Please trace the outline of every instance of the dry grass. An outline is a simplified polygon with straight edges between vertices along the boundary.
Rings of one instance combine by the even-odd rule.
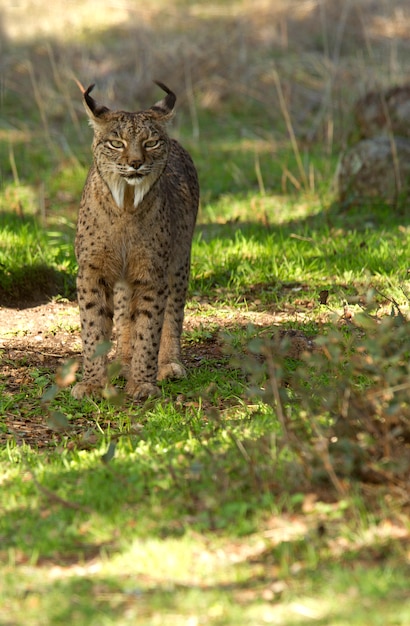
[[[1,59],[3,103],[13,96],[21,110],[14,110],[12,117],[0,122],[1,127],[21,127],[34,101],[41,112],[41,124],[47,135],[66,119],[76,124],[77,94],[72,77],[76,76],[84,83],[97,82],[106,101],[134,107],[149,98],[153,78],[166,79],[180,95],[180,104],[190,111],[194,132],[196,127],[196,106],[219,114],[227,103],[228,111],[249,108],[262,111],[273,131],[282,118],[277,91],[277,75],[281,82],[284,100],[292,118],[295,134],[310,141],[317,139],[331,144],[335,137],[344,143],[352,100],[370,88],[405,82],[410,54],[410,7],[407,0],[350,1],[340,0],[252,0],[216,2],[159,1],[143,5],[127,0],[115,0],[105,3],[92,0],[73,1],[68,4],[60,0],[50,3],[43,0],[17,0],[0,9]],[[255,118],[255,133],[261,124]]]

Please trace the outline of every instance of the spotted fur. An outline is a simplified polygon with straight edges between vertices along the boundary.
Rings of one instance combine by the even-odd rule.
[[[195,167],[189,155],[178,142],[169,138],[165,126],[174,113],[175,96],[165,85],[157,83],[166,93],[165,97],[150,108],[140,112],[113,111],[96,103],[90,94],[93,86],[83,91],[85,108],[94,131],[93,150],[94,162],[89,172],[81,199],[76,236],[76,252],[79,268],[77,281],[84,359],[82,381],[73,386],[72,395],[77,398],[100,392],[106,384],[106,359],[97,349],[98,344],[110,339],[114,321],[117,332],[117,351],[128,379],[126,389],[131,396],[141,399],[158,393],[157,380],[186,375],[180,360],[180,342],[190,267],[191,244],[199,200],[199,186]]]

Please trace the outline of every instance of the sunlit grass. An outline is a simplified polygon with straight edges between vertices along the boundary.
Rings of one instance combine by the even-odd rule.
[[[219,213],[219,222],[207,222],[199,227],[194,243],[192,274],[192,288],[195,293],[202,288],[207,293],[223,288],[225,297],[236,297],[256,285],[271,292],[279,291],[284,284],[299,284],[299,292],[294,295],[299,299],[304,292],[311,294],[327,288],[341,299],[355,292],[364,292],[371,286],[383,290],[403,304],[407,302],[406,292],[408,285],[408,253],[410,241],[408,228],[402,228],[400,218],[396,219],[396,224],[384,222],[382,214],[370,212],[364,217],[361,227],[351,224],[348,215],[329,213],[313,203],[309,209],[295,200],[289,201],[262,215],[256,215],[256,219],[249,219],[251,199],[236,199],[231,205],[233,219],[229,219],[229,206],[223,201],[224,212]],[[217,214],[217,209],[211,205],[210,217]],[[244,215],[242,219],[234,216]]]
[[[76,269],[73,244],[77,207],[91,158],[91,135],[73,78],[96,83],[98,100],[130,109],[149,105],[157,93],[151,79],[167,80],[178,95],[178,114],[170,130],[193,154],[201,182],[201,208],[193,245],[191,282],[183,343],[190,370],[185,380],[161,384],[161,399],[141,406],[121,399],[75,401],[66,388],[44,401],[55,381],[55,368],[42,361],[52,356],[39,345],[29,354],[12,352],[28,329],[10,329],[0,353],[4,373],[0,389],[0,429],[5,443],[0,452],[0,622],[17,626],[92,625],[258,626],[267,623],[294,626],[309,623],[330,626],[406,625],[410,623],[407,501],[394,477],[394,464],[372,456],[368,464],[379,464],[392,483],[362,484],[356,474],[342,474],[338,493],[317,458],[323,442],[320,429],[344,412],[327,409],[332,398],[372,390],[372,401],[391,397],[393,381],[406,371],[406,345],[370,374],[384,347],[375,327],[393,344],[395,330],[381,324],[383,314],[409,311],[409,214],[405,205],[394,210],[387,206],[340,207],[335,201],[334,178],[339,153],[350,130],[350,109],[356,93],[374,76],[399,82],[407,66],[401,67],[404,39],[393,40],[391,33],[402,32],[406,12],[388,22],[388,4],[364,21],[366,54],[341,21],[332,21],[331,2],[322,7],[321,19],[311,19],[316,3],[250,2],[159,2],[137,8],[127,1],[103,5],[86,0],[69,12],[37,2],[27,21],[27,2],[4,8],[4,79],[0,104],[0,286],[16,305],[42,277],[59,280],[56,295],[73,298]],[[265,395],[269,387],[260,346],[277,332],[278,326],[320,339],[330,355],[344,355],[338,360],[305,362],[276,353],[283,411],[295,424],[285,437],[279,404]],[[366,331],[347,317],[361,312],[370,293],[374,297],[369,340],[354,347]],[[49,432],[47,446],[40,451],[23,442],[33,423]],[[304,410],[300,390],[291,388],[292,372],[306,364],[302,387],[315,394]],[[49,333],[78,333],[78,322],[53,319]],[[375,426],[402,416],[406,401],[374,419]],[[346,55],[336,63],[338,36],[347,37]],[[362,357],[370,370],[356,372],[349,356]],[[367,453],[375,444],[368,435],[353,445]],[[288,109],[282,111],[277,101],[277,73]],[[349,447],[341,459],[343,471],[351,461]],[[375,42],[375,25],[389,36]],[[54,410],[62,416],[62,429],[51,417]],[[304,439],[320,428],[310,448]],[[294,133],[297,146],[289,144],[289,130]],[[321,291],[329,291],[324,304],[319,301]],[[301,448],[291,445],[295,432]]]

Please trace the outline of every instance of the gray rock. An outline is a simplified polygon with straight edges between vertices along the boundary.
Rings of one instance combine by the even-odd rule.
[[[354,110],[354,116],[360,138],[369,138],[383,134],[387,134],[405,137],[410,137],[410,85],[404,85],[391,88],[384,91],[377,91],[369,92],[363,97],[357,101]]]
[[[336,175],[339,197],[342,202],[349,201],[355,202],[366,201],[377,198],[393,205],[401,198],[410,195],[410,139],[399,137],[379,136],[363,140],[348,149],[341,157]]]

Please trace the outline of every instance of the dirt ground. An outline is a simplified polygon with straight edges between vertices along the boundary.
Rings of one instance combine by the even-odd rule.
[[[44,305],[21,309],[0,307],[0,379],[4,389],[4,407],[5,415],[0,416],[3,427],[0,431],[0,442],[4,443],[10,438],[14,438],[19,444],[23,442],[43,449],[54,443],[57,435],[47,425],[46,421],[39,413],[38,408],[30,412],[30,404],[21,400],[21,393],[25,387],[32,387],[34,383],[33,371],[38,368],[45,368],[54,373],[59,365],[67,359],[80,356],[80,341],[78,325],[78,310],[74,304],[50,302]],[[15,405],[12,398],[18,394]]]
[[[40,378],[45,370],[53,375],[61,364],[72,358],[77,359],[81,364],[81,343],[78,305],[74,302],[52,302],[29,308],[14,308],[0,307],[0,381],[3,386],[5,414],[0,416],[4,426],[0,431],[0,443],[10,438],[41,448],[54,445],[61,434],[48,427],[48,423],[45,416],[39,415],[38,407],[42,391],[39,385],[39,401],[36,407],[32,407],[32,400],[28,397],[26,402],[20,398],[25,387],[33,387],[36,372]],[[199,367],[204,360],[213,360],[224,359],[220,338],[215,328],[229,328],[247,325],[251,322],[260,327],[271,327],[283,320],[279,314],[242,311],[235,309],[222,309],[218,318],[211,316],[205,306],[203,311],[187,312],[185,322],[185,331],[191,331],[198,327],[212,329],[206,338],[197,342],[183,345],[183,360],[188,369]],[[78,432],[84,432],[89,426],[85,417],[76,416],[74,429]],[[13,394],[20,397],[16,400],[17,406],[13,404]]]

